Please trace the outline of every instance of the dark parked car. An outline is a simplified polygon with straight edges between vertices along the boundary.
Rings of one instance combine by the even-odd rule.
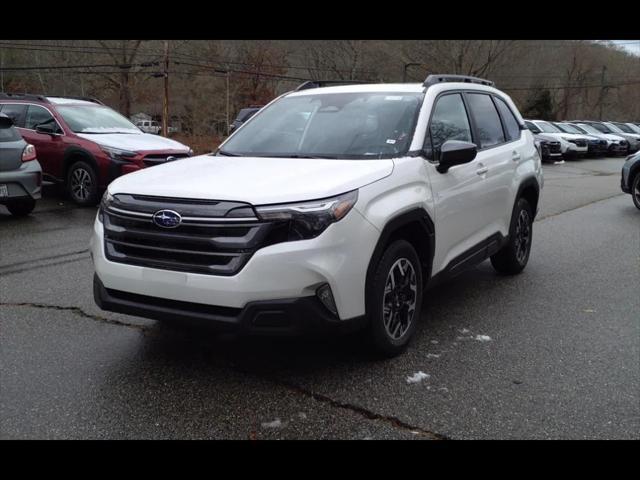
[[[635,153],[627,158],[623,166],[621,178],[621,188],[623,192],[631,194],[634,203],[637,208],[640,209],[640,153]]]
[[[36,151],[34,146],[25,142],[9,117],[0,113],[0,204],[5,205],[11,214],[15,216],[21,216],[28,215],[34,209],[36,202],[41,196],[42,173],[40,165],[36,158]]]
[[[256,113],[263,107],[259,106],[253,105],[255,106],[248,107],[240,110],[236,118],[230,126],[229,131],[230,135],[232,133],[244,123],[250,119]]]
[[[192,154],[189,147],[165,137],[144,133],[127,119],[115,111],[94,99],[21,94],[0,93],[0,111],[10,117],[24,139],[36,147],[45,179],[63,184],[70,198],[79,205],[92,205],[98,202],[101,192],[112,180],[120,175]]]

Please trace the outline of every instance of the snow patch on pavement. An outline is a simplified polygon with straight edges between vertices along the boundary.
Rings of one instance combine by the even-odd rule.
[[[409,384],[413,384],[420,383],[424,380],[429,378],[431,376],[421,371],[419,371],[410,376],[406,377],[406,382]]]

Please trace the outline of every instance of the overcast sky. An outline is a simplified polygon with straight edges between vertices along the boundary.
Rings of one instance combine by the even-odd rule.
[[[613,40],[613,42],[617,44],[634,54],[640,56],[640,40]]]

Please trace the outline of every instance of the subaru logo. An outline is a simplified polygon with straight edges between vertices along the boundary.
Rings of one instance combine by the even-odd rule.
[[[166,162],[169,162],[177,160],[177,157],[173,156],[169,156],[166,158]]]
[[[161,210],[156,212],[153,216],[153,222],[158,226],[165,228],[176,228],[181,224],[182,218],[180,214],[174,211],[170,210]]]

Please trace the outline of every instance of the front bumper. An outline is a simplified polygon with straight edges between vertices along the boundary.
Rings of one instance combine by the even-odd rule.
[[[250,302],[243,308],[219,307],[134,294],[105,288],[98,276],[94,275],[93,291],[96,304],[104,310],[132,315],[189,326],[212,329],[221,332],[245,335],[293,336],[302,335],[343,334],[355,331],[364,327],[365,316],[358,317],[348,320],[339,320],[327,311],[316,297],[307,297]]]
[[[339,222],[333,224],[315,239],[278,243],[257,250],[242,269],[234,275],[226,276],[172,271],[109,261],[105,255],[103,224],[96,219],[90,247],[96,274],[106,289],[168,300],[211,306],[242,309],[252,302],[309,297],[315,298],[317,288],[327,282],[331,288],[340,320],[345,320],[362,316],[365,312],[365,287],[368,264],[379,236],[379,231],[354,208]]]
[[[0,203],[19,198],[30,197],[36,200],[41,198],[42,174],[41,166],[37,160],[32,160],[21,164],[19,168],[15,170],[5,171],[0,171],[0,184],[7,185],[9,197],[0,197]]]

